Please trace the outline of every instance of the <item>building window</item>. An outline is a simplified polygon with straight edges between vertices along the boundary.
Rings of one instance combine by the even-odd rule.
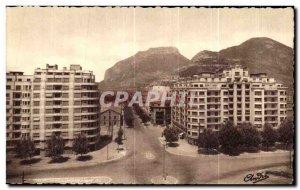
[[[255,95],[262,95],[262,92],[260,91],[255,91]]]
[[[257,115],[261,115],[263,113],[260,111],[255,111],[256,116]]]
[[[263,120],[260,118],[255,118],[255,121],[259,121],[259,122]]]
[[[38,101],[34,101],[34,106],[40,106],[40,102]]]
[[[40,85],[34,85],[34,90],[40,90]]]

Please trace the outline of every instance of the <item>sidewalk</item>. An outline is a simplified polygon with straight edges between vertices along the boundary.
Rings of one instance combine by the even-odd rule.
[[[30,179],[26,179],[26,183],[29,184],[54,184],[52,183],[59,184],[79,184],[77,185],[84,184],[110,184],[112,180],[110,177],[104,176],[99,176],[95,177],[75,177],[57,178],[44,178]]]
[[[62,163],[48,163],[52,160],[51,159],[50,157],[46,157],[36,156],[33,158],[38,159],[42,159],[38,162],[30,165],[20,165],[20,163],[21,159],[16,158],[12,158],[9,160],[13,161],[9,164],[7,164],[7,175],[11,175],[18,174],[22,173],[24,171],[26,174],[26,171],[37,171],[46,170],[61,169],[74,168],[90,166],[97,165],[103,163],[110,162],[121,158],[125,156],[126,154],[125,143],[126,145],[126,140],[125,140],[123,145],[120,145],[120,148],[124,148],[124,150],[120,151],[117,150],[118,146],[116,142],[111,142],[108,146],[108,160],[107,157],[107,147],[105,147],[101,149],[96,151],[90,152],[86,155],[92,156],[91,160],[84,161],[80,161],[76,160],[79,155],[78,156],[74,154],[66,154],[62,155],[65,157],[69,157],[67,161]]]
[[[279,150],[273,152],[269,152],[261,151],[257,153],[243,153],[238,156],[232,156],[226,155],[221,153],[216,155],[209,155],[199,154],[198,151],[198,147],[194,145],[190,145],[187,141],[183,139],[179,139],[177,143],[178,143],[179,146],[175,147],[168,147],[167,146],[166,151],[172,154],[183,156],[195,157],[210,158],[216,158],[220,157],[229,158],[238,158],[247,157],[247,158],[251,157],[256,158],[254,157],[259,157],[274,156],[274,154],[285,154],[289,155],[289,151]],[[165,144],[165,140],[164,137],[159,137],[158,139],[162,145]]]

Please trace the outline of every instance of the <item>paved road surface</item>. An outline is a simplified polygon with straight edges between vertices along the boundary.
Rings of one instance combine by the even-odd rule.
[[[46,171],[29,172],[25,174],[25,179],[45,178],[76,177],[85,177],[106,176],[112,179],[112,183],[119,184],[151,184],[151,179],[157,176],[161,176],[163,172],[163,149],[161,144],[157,139],[161,135],[160,131],[152,127],[147,128],[141,125],[139,119],[135,118],[135,129],[126,129],[126,146],[128,151],[126,156],[118,160],[90,167],[69,169]],[[248,171],[258,170],[269,167],[283,165],[289,161],[289,158],[287,154],[277,154],[273,156],[250,158],[242,158],[236,157],[220,158],[217,156],[193,158],[194,157],[179,156],[165,152],[167,175],[172,176],[178,179],[178,183],[187,184],[195,184],[218,183],[220,179],[223,183],[228,176],[242,174]],[[20,178],[8,179],[14,182],[18,180],[20,183]],[[241,184],[243,181],[243,176],[241,176]]]

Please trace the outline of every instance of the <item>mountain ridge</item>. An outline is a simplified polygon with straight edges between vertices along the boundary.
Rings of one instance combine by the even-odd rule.
[[[123,60],[119,61],[112,67],[108,69],[105,73],[104,80],[101,85],[106,88],[113,87],[111,88],[124,87],[145,86],[159,78],[167,77],[175,72],[176,68],[180,68],[190,63],[190,60],[180,54],[179,50],[175,47],[158,47],[156,48],[150,48],[145,51],[139,51],[134,55]]]
[[[255,37],[245,41],[238,45],[223,49],[218,52],[216,51],[203,50],[199,52],[190,60],[183,56],[176,47],[162,47],[150,48],[147,50],[138,52],[134,55],[123,60],[119,61],[105,72],[105,76],[100,86],[108,88],[112,87],[117,88],[122,87],[137,87],[146,86],[150,84],[161,84],[161,81],[166,81],[171,79],[173,75],[186,76],[190,76],[205,71],[215,72],[220,69],[237,64],[247,67],[250,73],[265,72],[270,76],[292,89],[293,87],[293,75],[294,53],[293,49],[285,45],[270,38],[264,37]]]

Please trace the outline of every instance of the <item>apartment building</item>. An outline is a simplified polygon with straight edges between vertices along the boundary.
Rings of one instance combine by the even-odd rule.
[[[279,83],[273,78],[268,77],[265,73],[251,74],[244,68],[238,65],[215,73],[205,73],[188,78],[182,78],[173,84],[173,91],[178,94],[183,92],[187,94],[184,107],[174,106],[172,109],[172,125],[178,127],[187,133],[187,138],[190,143],[195,143],[199,133],[203,131],[204,128],[208,128],[214,131],[218,131],[222,124],[228,120],[232,120],[236,126],[244,122],[251,122],[258,130],[262,130],[263,125],[267,122],[276,128],[287,116],[287,98],[286,87]],[[182,97],[179,95],[176,102]],[[188,104],[192,101],[193,105]]]
[[[37,68],[34,73],[33,79],[32,102],[32,112],[31,127],[32,125],[31,135],[34,141],[38,142],[38,146],[41,150],[45,150],[45,142],[52,134],[59,135],[66,140],[66,147],[72,147],[73,139],[79,134],[85,134],[89,140],[90,146],[92,148],[99,133],[99,112],[100,106],[99,99],[99,95],[95,81],[95,77],[91,71],[83,71],[80,65],[71,65],[68,70],[65,66],[63,69],[59,70],[57,65],[50,65],[46,64],[46,69]]]
[[[14,148],[15,143],[23,137],[29,137],[30,133],[31,101],[32,76],[24,75],[23,72],[10,72],[6,74],[6,81],[7,79],[6,86],[6,134],[7,150]]]
[[[40,151],[44,152],[46,145],[46,140],[50,138],[53,134],[58,135],[65,139],[67,148],[72,148],[73,140],[78,134],[85,134],[89,140],[90,146],[92,149],[97,137],[100,133],[99,112],[100,109],[99,94],[95,81],[95,77],[91,71],[83,71],[80,65],[71,65],[69,69],[65,67],[59,70],[57,65],[47,65],[45,69],[36,68],[33,76],[26,76],[21,72],[11,72],[7,74],[7,141],[8,147],[14,147],[13,142],[21,139],[22,136],[30,136]]]

